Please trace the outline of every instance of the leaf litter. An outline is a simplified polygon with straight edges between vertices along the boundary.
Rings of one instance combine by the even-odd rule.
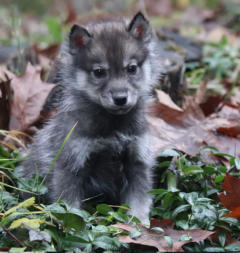
[[[158,249],[158,251],[163,252],[176,252],[183,251],[182,246],[190,242],[198,242],[204,240],[215,233],[214,231],[208,231],[199,229],[185,230],[176,230],[172,227],[174,227],[174,223],[169,219],[161,220],[152,219],[151,221],[150,228],[145,227],[139,224],[137,226],[139,229],[141,234],[136,238],[131,238],[131,236],[120,236],[119,240],[123,243],[128,243],[137,244],[154,247]],[[117,223],[114,227],[122,229],[131,233],[134,229],[134,227],[126,224]],[[170,244],[166,238],[170,237],[172,242]],[[162,232],[157,229],[155,228],[160,228],[164,230],[164,232]]]
[[[43,82],[40,77],[41,69],[39,66],[35,67],[29,63],[27,66],[26,71],[23,75],[17,76],[9,71],[4,72],[8,75],[10,81],[10,85],[13,93],[13,97],[10,101],[10,117],[8,129],[13,130],[25,130],[31,126],[39,117],[44,103],[51,89],[56,85]]]
[[[195,155],[201,147],[208,145],[217,147],[221,152],[230,154],[240,156],[240,139],[233,137],[238,137],[240,125],[240,118],[239,107],[236,108],[223,104],[221,110],[206,117],[203,112],[199,104],[196,103],[194,97],[187,97],[183,109],[179,108],[171,99],[165,92],[157,90],[158,100],[150,109],[150,113],[148,119],[152,132],[152,147],[155,154],[157,154],[164,149],[169,148],[173,148],[184,152],[190,155]],[[224,114],[227,109],[228,111],[227,115]],[[226,116],[231,114],[231,117]]]

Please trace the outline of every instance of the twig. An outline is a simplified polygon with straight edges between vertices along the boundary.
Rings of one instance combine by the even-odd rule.
[[[2,226],[3,230],[8,234],[9,234],[9,236],[13,238],[21,247],[26,247],[24,243],[21,241],[13,234],[4,226]]]
[[[131,209],[129,208],[124,206],[118,205],[108,205],[111,207],[116,208],[120,208],[128,211],[129,210]]]

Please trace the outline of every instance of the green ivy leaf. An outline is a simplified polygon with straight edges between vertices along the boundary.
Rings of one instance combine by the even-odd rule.
[[[113,213],[114,212],[113,208],[106,204],[98,204],[96,208],[99,213],[104,215],[108,215]]]
[[[9,252],[12,253],[24,252],[26,248],[26,247],[19,248],[15,247],[11,247],[13,248],[10,248]]]
[[[158,155],[161,157],[177,157],[181,155],[180,153],[172,149],[167,149],[163,151]]]
[[[59,219],[62,220],[64,225],[66,229],[75,229],[77,231],[82,231],[85,227],[86,224],[82,217],[78,215],[71,213],[54,213],[53,211],[53,215]]]
[[[131,231],[130,236],[132,238],[136,238],[140,236],[141,236],[141,231],[137,228],[135,228]]]
[[[166,236],[164,236],[164,240],[165,239],[167,243],[169,248],[172,248],[173,246],[173,242],[171,238],[172,237]]]
[[[221,246],[224,247],[226,243],[226,233],[222,232],[219,232],[218,236],[219,240]]]
[[[192,237],[188,234],[183,234],[179,239],[179,241],[188,241],[192,240]]]
[[[235,156],[234,162],[237,170],[240,170],[240,158],[236,157]]]
[[[181,213],[189,210],[191,207],[189,204],[184,204],[186,205],[181,205],[176,208],[172,213],[172,218],[175,219],[179,213]]]
[[[240,243],[233,243],[225,247],[225,250],[230,251],[240,251]]]
[[[115,251],[119,249],[121,245],[119,241],[115,238],[113,238],[106,236],[99,236],[101,237],[97,237],[93,242],[93,243],[96,249],[97,248],[101,248],[105,250],[108,250]]]

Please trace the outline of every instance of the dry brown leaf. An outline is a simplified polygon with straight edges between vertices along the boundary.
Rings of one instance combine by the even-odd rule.
[[[219,113],[213,114],[209,117],[205,117],[199,105],[191,98],[187,98],[185,108],[181,111],[174,108],[173,109],[172,102],[170,106],[157,101],[151,109],[151,114],[147,117],[150,124],[152,135],[151,141],[153,151],[157,156],[162,149],[170,148],[174,148],[195,156],[201,147],[208,145],[217,147],[222,152],[234,155],[240,155],[240,153],[236,153],[236,150],[240,150],[240,141],[239,139],[220,134],[216,130],[222,127],[229,128],[235,127],[240,125],[240,115],[238,110],[224,105]],[[228,111],[226,116],[226,111]]]
[[[51,90],[55,85],[53,84],[44,83],[40,78],[40,67],[34,67],[30,64],[28,64],[25,74],[21,76],[17,76],[13,75],[11,81],[11,87],[13,90],[13,97],[10,104],[11,110],[10,120],[9,127],[10,130],[24,130],[33,124],[38,118],[41,110],[46,98]]]
[[[51,59],[55,59],[59,51],[60,45],[56,43],[54,44],[52,44],[48,46],[49,47],[43,49],[39,48],[39,47],[36,43],[33,47],[33,49],[34,49],[36,53],[40,54]]]
[[[240,188],[240,178],[234,177],[227,173],[223,183],[222,182],[222,187],[225,192],[226,190],[226,194],[222,193],[218,195],[219,199],[223,206],[232,211],[232,212],[226,215],[223,216],[238,218],[240,217],[240,200],[239,196]]]
[[[219,104],[223,101],[224,97],[219,95],[214,95],[216,96],[208,96],[208,97],[205,102],[200,103],[200,106],[203,111],[205,116],[208,116],[217,111]]]
[[[231,137],[233,137],[240,138],[240,124],[237,122],[232,122],[232,124],[230,125],[217,128],[218,133],[222,133],[227,135]]]
[[[160,90],[156,90],[157,98],[158,98],[158,102],[163,105],[165,105],[173,109],[174,110],[182,112],[183,111],[179,106],[175,104],[169,96],[169,95],[164,92]]]
[[[77,18],[76,11],[73,4],[70,2],[68,2],[67,7],[67,16],[65,22],[64,20],[64,24],[72,24],[77,21]]]
[[[173,222],[169,219],[164,220],[160,221],[153,219],[151,221],[151,225],[149,229],[139,224],[136,226],[141,230],[141,235],[136,238],[132,238],[129,236],[122,236],[118,239],[123,243],[131,243],[140,245],[149,246],[157,248],[161,252],[179,252],[183,251],[182,246],[190,242],[196,242],[201,241],[207,239],[211,235],[215,233],[214,231],[207,231],[199,229],[187,230],[176,230],[172,227],[174,226]],[[134,230],[134,227],[126,224],[117,223],[114,227],[120,228],[126,231],[130,232]],[[172,240],[173,244],[173,248],[170,248],[164,236],[169,236]],[[188,235],[192,239],[187,241],[181,241],[180,238],[184,235]],[[155,227],[161,227],[165,232],[161,232],[153,229]]]

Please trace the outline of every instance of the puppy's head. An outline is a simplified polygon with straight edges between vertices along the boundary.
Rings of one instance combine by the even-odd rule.
[[[73,69],[71,75],[73,82],[74,89],[84,91],[91,101],[100,105],[112,114],[124,114],[130,111],[138,102],[149,91],[152,78],[152,63],[149,55],[150,51],[152,36],[152,32],[149,23],[140,12],[130,21],[117,21],[97,23],[93,23],[84,27],[76,25],[72,27],[69,37],[69,52],[72,58],[72,63]]]

